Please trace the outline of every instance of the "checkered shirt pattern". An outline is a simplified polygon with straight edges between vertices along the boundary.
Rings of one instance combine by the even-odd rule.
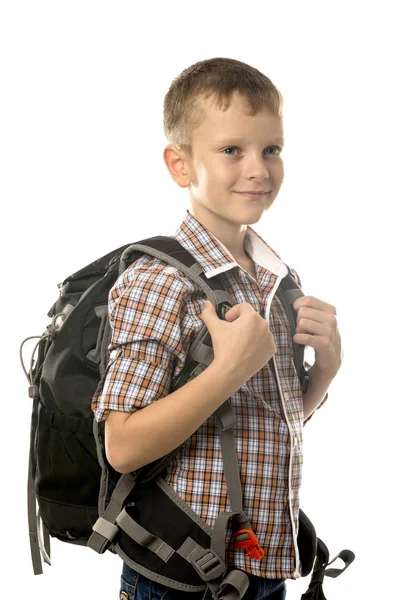
[[[257,281],[238,264],[224,245],[208,231],[188,212],[174,236],[200,263],[207,277],[220,273],[233,304],[247,302],[268,321],[277,349],[275,356],[276,375],[269,362],[247,381],[230,398],[237,420],[235,434],[243,493],[243,507],[265,552],[262,561],[248,558],[246,553],[230,544],[231,532],[227,531],[228,562],[241,570],[266,578],[298,578],[300,566],[297,547],[299,496],[302,470],[303,412],[302,393],[293,361],[292,340],[286,315],[275,293],[278,283],[287,269],[278,256],[252,228],[247,229],[244,248],[255,262]],[[112,328],[111,355],[106,373],[93,398],[92,407],[98,421],[106,419],[110,410],[133,411],[144,407],[171,392],[171,381],[178,376],[184,365],[190,342],[203,325],[200,315],[204,306],[205,294],[191,282],[184,273],[149,255],[142,255],[118,279],[109,294],[109,316]],[[165,480],[183,500],[211,527],[220,513],[230,509],[223,469],[217,422],[214,414],[185,442],[169,466]],[[263,256],[261,250],[266,252],[268,258],[259,261],[272,264],[272,271],[257,262],[258,256]],[[291,269],[299,284],[297,273]]]

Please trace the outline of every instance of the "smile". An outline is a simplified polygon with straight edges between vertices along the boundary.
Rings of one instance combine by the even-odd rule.
[[[252,198],[259,198],[269,194],[271,192],[235,192],[235,193]]]

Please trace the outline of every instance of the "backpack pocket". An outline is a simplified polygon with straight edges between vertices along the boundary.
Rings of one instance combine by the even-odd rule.
[[[96,452],[96,445],[92,430],[93,419],[60,414],[55,412],[49,413],[41,402],[39,408],[36,442],[36,491],[39,507],[40,516],[52,535],[61,539],[84,543],[92,533],[92,526],[98,517],[98,499],[101,471]]]

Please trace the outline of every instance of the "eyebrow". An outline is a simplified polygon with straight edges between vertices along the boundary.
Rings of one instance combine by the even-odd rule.
[[[243,138],[232,136],[233,137],[228,137],[223,139],[217,140],[214,143],[217,145],[225,145],[234,142],[242,142]],[[271,139],[270,143],[279,143],[284,144],[285,141],[283,137],[280,136],[275,138]]]

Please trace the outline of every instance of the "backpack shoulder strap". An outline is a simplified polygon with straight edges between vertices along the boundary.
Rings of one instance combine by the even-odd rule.
[[[293,277],[288,266],[288,273],[281,281],[276,293],[284,309],[290,325],[292,338],[296,332],[297,314],[293,306],[294,301],[298,298],[304,295],[301,289]],[[305,346],[297,343],[293,342],[294,363],[299,378],[303,394],[307,393],[309,385],[309,377],[304,365],[304,352]]]
[[[174,238],[166,236],[155,236],[135,243],[125,249],[121,256],[119,269],[121,274],[132,261],[132,256],[137,252],[143,252],[159,258],[185,272],[185,274],[205,292],[209,300],[214,304],[218,314],[222,319],[226,310],[232,306],[229,296],[225,290],[218,276],[208,279],[205,276],[200,266],[194,257]],[[284,309],[289,322],[292,338],[296,332],[297,314],[293,307],[293,302],[304,294],[292,275],[290,268],[286,265],[289,273],[282,279],[276,293]],[[294,363],[300,382],[303,394],[307,393],[309,385],[309,377],[304,365],[304,345],[293,342]],[[180,380],[180,385],[186,384],[187,381]],[[211,339],[204,342],[208,342],[211,347]]]
[[[127,247],[121,255],[119,262],[119,274],[123,273],[129,265],[143,253],[153,256],[177,268],[185,273],[192,282],[199,286],[213,304],[219,317],[223,318],[224,313],[233,305],[228,292],[224,289],[221,278],[217,276],[207,279],[200,265],[196,260],[175,238],[164,236],[155,236],[135,243]],[[178,378],[174,381],[172,391],[184,385],[191,379],[195,377],[211,363],[213,359],[212,339],[207,329],[204,325],[191,344],[185,364]],[[151,480],[161,473],[179,449],[179,448],[141,469],[140,476],[142,481]]]
[[[155,257],[177,268],[185,273],[193,283],[197,284],[204,292],[209,300],[213,303],[220,317],[224,314],[224,310],[232,306],[229,295],[224,289],[218,276],[207,279],[201,267],[194,257],[174,238],[166,236],[156,236],[136,242],[127,247],[123,252],[120,258],[119,269],[119,275],[138,257],[139,253],[145,253]]]

